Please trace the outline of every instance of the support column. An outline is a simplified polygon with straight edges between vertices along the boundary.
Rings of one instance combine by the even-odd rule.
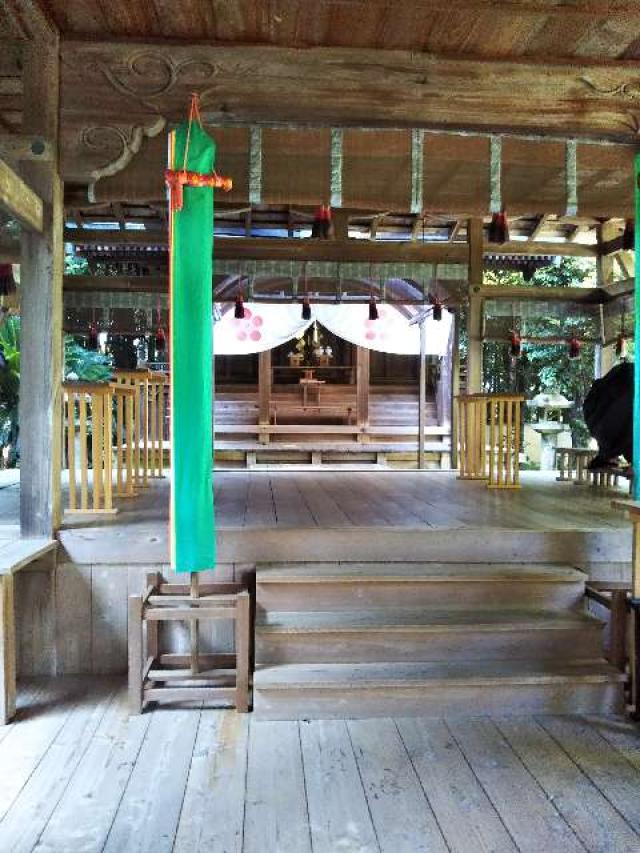
[[[467,366],[467,393],[480,393],[482,389],[482,326],[483,304],[482,298],[476,295],[478,288],[482,288],[483,274],[483,222],[481,218],[470,218],[468,222],[468,245],[469,249],[468,272],[468,306],[467,323],[468,343]]]
[[[456,400],[461,391],[460,386],[460,348],[459,344],[460,328],[460,319],[458,311],[454,315],[453,344],[451,379],[452,383],[451,402],[451,466],[454,470],[458,468],[458,406]]]
[[[356,422],[359,430],[368,428],[369,424],[369,401],[370,379],[370,351],[366,348],[357,346],[356,351],[356,404],[357,408],[356,413]],[[360,432],[358,434],[358,440],[364,442],[368,441],[368,437]]]
[[[634,303],[635,321],[634,336],[635,352],[634,391],[633,429],[633,468],[632,491],[633,497],[636,501],[640,499],[640,263],[635,263],[635,298]],[[636,153],[634,163],[635,225],[635,256],[638,257],[640,252],[640,153]],[[640,598],[640,567],[633,565],[638,570],[634,575],[637,579],[637,588],[633,592],[634,599]],[[640,560],[640,556],[636,555],[633,560]],[[640,546],[637,551],[640,555]],[[640,618],[640,613],[635,614]]]
[[[43,136],[52,142],[52,159],[45,163],[24,163],[21,174],[44,202],[44,228],[41,234],[23,231],[21,243],[21,376],[20,399],[21,486],[20,505],[21,531],[23,536],[52,536],[60,522],[61,391],[62,351],[63,209],[63,189],[58,170],[59,58],[59,41],[57,35],[47,33],[26,44],[24,56],[24,104],[23,133]]]
[[[271,350],[259,353],[258,379],[259,393],[259,425],[267,425],[270,423],[270,403],[272,384],[272,361]],[[269,434],[263,432],[259,437],[260,442],[264,444],[269,444]]]
[[[426,343],[426,333],[424,319],[420,324],[420,354],[419,377],[418,447],[418,469],[425,469],[425,458],[424,435],[426,423],[426,359],[425,355]]]

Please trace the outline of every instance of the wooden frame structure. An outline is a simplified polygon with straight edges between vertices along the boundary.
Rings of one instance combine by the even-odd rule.
[[[200,584],[197,573],[191,573],[190,583],[166,583],[158,572],[147,575],[147,589],[144,595],[130,596],[128,613],[129,651],[129,706],[131,714],[140,714],[148,702],[203,701],[233,705],[238,712],[248,712],[250,704],[250,593],[239,584]],[[198,625],[200,621],[226,619],[235,622],[235,654],[201,655],[198,646]],[[177,620],[187,622],[190,632],[190,649],[188,654],[163,653],[159,631],[160,623]]]

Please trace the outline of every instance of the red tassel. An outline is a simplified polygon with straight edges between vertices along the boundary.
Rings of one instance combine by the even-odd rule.
[[[369,320],[377,320],[379,317],[378,310],[375,298],[372,294],[369,301]]]
[[[13,273],[13,269],[11,264],[0,264],[0,295],[5,296],[15,293],[16,289],[16,285]]]
[[[235,300],[234,317],[237,319],[244,319],[245,315],[244,304],[243,298],[241,294],[237,294]]]
[[[628,251],[635,249],[635,222],[632,218],[625,221],[625,226],[622,238],[622,249]]]
[[[520,358],[522,350],[521,338],[519,334],[515,331],[511,332],[510,345],[510,355],[514,358]]]
[[[503,210],[502,212],[493,214],[488,231],[488,242],[494,244],[501,245],[509,241],[509,234],[508,223],[506,214]]]
[[[327,205],[322,204],[318,207],[314,215],[314,218],[312,226],[312,238],[329,239],[331,227],[331,208]]]
[[[581,343],[575,335],[569,339],[568,344],[569,349],[568,356],[572,360],[580,358],[581,348]]]
[[[308,297],[305,296],[303,300],[302,309],[302,320],[311,320],[311,308],[310,303]]]
[[[92,322],[89,326],[87,342],[87,348],[94,351],[98,349],[99,340],[98,339],[98,331],[96,323]]]
[[[166,344],[166,337],[164,329],[160,326],[156,331],[154,341],[156,351],[161,352],[165,350]]]

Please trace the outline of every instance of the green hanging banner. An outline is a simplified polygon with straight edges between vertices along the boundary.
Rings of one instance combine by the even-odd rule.
[[[177,572],[196,572],[214,568],[216,561],[215,528],[213,497],[213,436],[212,431],[213,357],[212,276],[214,189],[204,182],[196,183],[188,179],[213,175],[216,145],[198,123],[190,119],[170,134],[168,182],[171,188],[170,237],[170,360],[171,382],[170,418],[171,426],[171,501],[170,520],[171,566]],[[171,183],[170,176],[179,178]]]

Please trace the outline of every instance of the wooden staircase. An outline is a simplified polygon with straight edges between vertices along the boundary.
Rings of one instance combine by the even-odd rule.
[[[566,565],[426,563],[269,565],[257,571],[256,671],[254,681],[254,710],[260,718],[275,719],[430,715],[435,716],[534,713],[602,713],[621,710],[623,676],[602,658],[602,623],[583,612],[585,574]]]

